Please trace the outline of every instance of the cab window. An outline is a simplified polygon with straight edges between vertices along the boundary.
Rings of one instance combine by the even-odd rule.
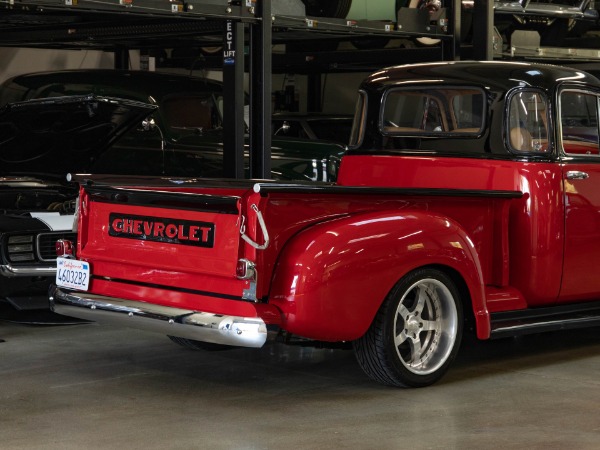
[[[560,95],[560,110],[561,142],[564,153],[568,155],[586,155],[599,156],[598,107],[598,95],[594,93],[578,90],[563,90]]]
[[[447,134],[447,136],[469,134],[478,135],[483,128],[484,108],[485,104],[483,91],[471,88],[459,88],[435,87],[433,88],[405,89],[392,89],[386,93],[382,110],[381,123],[381,132],[387,135],[432,135]]]
[[[544,93],[531,90],[520,90],[509,97],[508,134],[507,132],[509,148],[513,153],[526,154],[534,154],[545,153],[549,151],[548,138],[548,103]]]

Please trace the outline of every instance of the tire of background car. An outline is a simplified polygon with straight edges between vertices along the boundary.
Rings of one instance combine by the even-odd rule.
[[[459,292],[451,278],[442,271],[431,268],[416,269],[402,278],[390,292],[380,308],[366,334],[353,343],[355,354],[360,366],[369,377],[382,384],[398,387],[423,387],[433,384],[445,374],[458,352],[463,332],[463,310]]]
[[[305,5],[306,15],[310,16],[319,17],[345,18],[349,11],[351,6],[352,0],[302,0]]]
[[[169,335],[168,337],[174,342],[183,347],[188,348],[193,350],[212,351],[218,351],[229,350],[237,347],[231,346],[206,342],[188,339]]]

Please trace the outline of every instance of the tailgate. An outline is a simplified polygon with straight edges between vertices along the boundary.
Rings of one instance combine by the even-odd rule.
[[[83,187],[82,193],[78,257],[90,262],[92,267],[92,280],[102,278],[165,286],[176,286],[181,289],[207,289],[208,279],[224,277],[234,280],[240,244],[239,223],[240,214],[239,207],[244,190],[228,191],[226,195],[212,195],[189,192],[150,191],[139,189],[126,189],[107,187]],[[234,287],[237,283],[232,283],[231,290],[238,291]]]

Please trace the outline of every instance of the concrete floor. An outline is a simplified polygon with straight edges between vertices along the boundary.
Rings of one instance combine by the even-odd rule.
[[[467,339],[452,369],[440,383],[425,389],[401,390],[380,386],[365,378],[350,351],[311,349],[273,345],[260,350],[239,349],[223,352],[200,352],[180,347],[161,335],[94,324],[69,326],[28,326],[0,321],[0,372],[0,449],[436,449],[526,448],[531,449],[600,449],[600,335],[596,329],[547,334],[483,343]]]

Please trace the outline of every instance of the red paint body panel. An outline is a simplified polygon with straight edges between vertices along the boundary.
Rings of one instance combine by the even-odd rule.
[[[290,332],[326,341],[354,340],[366,332],[382,301],[402,275],[418,267],[430,265],[441,265],[454,269],[467,283],[473,295],[473,303],[478,311],[485,310],[482,288],[482,275],[475,249],[460,226],[443,215],[409,209],[400,211],[387,211],[363,213],[332,220],[307,229],[291,240],[283,251],[273,280],[270,302],[283,311],[283,327]]]
[[[147,207],[94,201],[84,192],[82,196],[84,204],[94,205],[89,208],[82,208],[80,219],[80,234],[78,254],[97,262],[108,261],[108,265],[96,264],[95,275],[119,278],[126,276],[135,281],[148,281],[149,272],[154,272],[153,278],[157,277],[156,273],[164,273],[163,278],[174,277],[176,272],[184,271],[192,275],[200,274],[234,278],[240,243],[237,235],[230,233],[221,233],[219,229],[236,228],[239,221],[239,215],[196,211],[185,209]],[[215,235],[214,245],[209,248],[111,236],[109,232],[112,224],[109,217],[111,213],[118,213],[163,219],[184,219],[189,221],[208,222],[213,223],[219,230]]]
[[[589,177],[583,180],[565,180],[566,204],[566,237],[564,261],[564,279],[560,297],[561,302],[576,302],[585,299],[600,299],[600,279],[596,269],[600,260],[600,167],[595,163],[567,163],[564,168],[565,171],[581,171],[586,173]]]
[[[105,295],[120,298],[192,310],[197,309],[201,305],[204,312],[226,315],[234,315],[246,317],[260,317],[268,324],[280,325],[281,321],[280,312],[274,306],[266,304],[260,304],[244,301],[239,301],[181,292],[172,289],[133,285],[116,281],[109,281],[98,279],[94,281],[93,293],[100,295]]]
[[[508,229],[510,251],[508,263],[510,270],[508,285],[515,287],[523,294],[529,306],[546,305],[556,302],[560,288],[562,273],[562,254],[564,242],[564,207],[562,179],[562,170],[559,163],[490,160],[459,158],[369,156],[348,156],[342,160],[343,169],[340,174],[340,184],[359,185],[367,180],[369,185],[400,187],[490,190],[512,190],[524,192],[524,197],[520,200],[511,202]],[[498,238],[503,235],[501,229],[487,228],[479,232]],[[489,262],[484,257],[481,262],[484,269]],[[510,301],[505,310],[511,310],[514,305]],[[456,219],[462,224],[465,216]]]

